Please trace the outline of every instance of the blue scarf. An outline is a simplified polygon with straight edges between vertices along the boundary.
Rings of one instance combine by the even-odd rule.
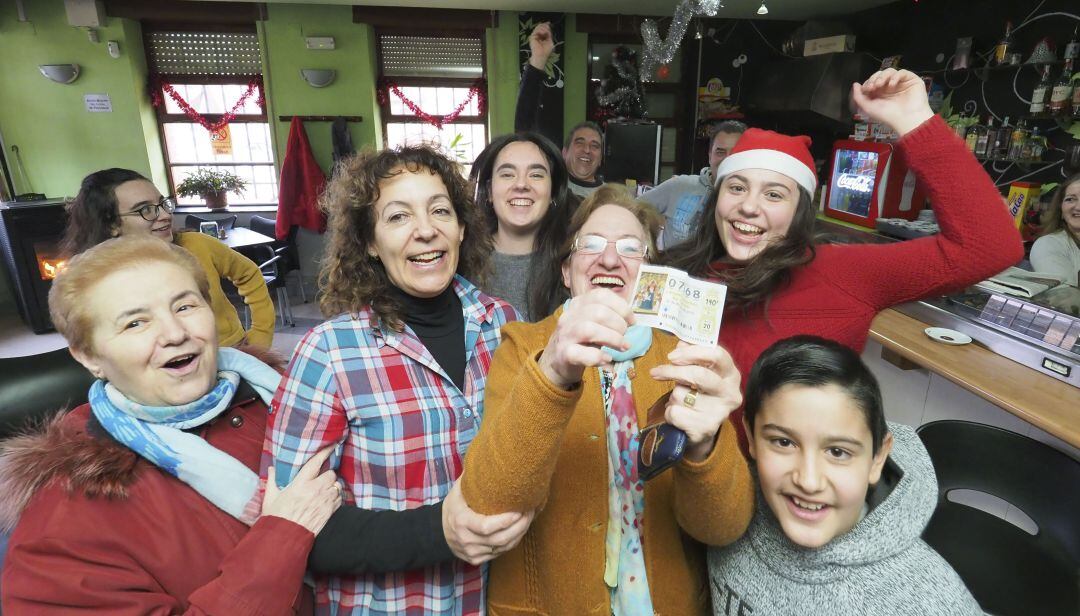
[[[89,397],[92,412],[104,429],[115,439],[158,467],[187,484],[220,509],[247,524],[253,524],[259,515],[258,489],[259,477],[241,462],[212,446],[199,436],[183,431],[206,423],[228,409],[241,378],[249,383],[264,402],[269,405],[281,377],[274,369],[246,353],[227,347],[218,349],[218,382],[212,390],[200,399],[184,405],[160,407],[142,405],[128,399],[111,384],[98,379],[91,387]]]

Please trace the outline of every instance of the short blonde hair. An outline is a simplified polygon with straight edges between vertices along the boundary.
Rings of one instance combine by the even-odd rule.
[[[662,216],[650,205],[638,200],[631,195],[625,185],[617,183],[606,183],[598,188],[582,201],[571,218],[568,237],[560,254],[560,263],[570,256],[577,234],[596,210],[605,205],[614,205],[627,210],[638,220],[647,236],[648,254],[647,261],[655,260],[657,253],[655,241],[662,227]]]
[[[91,354],[93,325],[86,298],[91,289],[110,274],[130,268],[143,266],[154,263],[165,263],[175,265],[189,273],[195,281],[202,297],[209,303],[209,283],[205,272],[192,254],[180,247],[149,235],[133,235],[109,239],[73,257],[53,280],[49,295],[49,308],[52,321],[57,330],[68,342],[72,350]]]

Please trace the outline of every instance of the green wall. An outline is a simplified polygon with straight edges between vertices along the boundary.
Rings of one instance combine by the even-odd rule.
[[[374,86],[376,73],[373,29],[368,24],[353,24],[351,6],[321,5],[268,4],[268,20],[260,23],[260,34],[263,38],[264,70],[278,164],[283,160],[289,131],[289,123],[277,121],[280,115],[360,115],[364,120],[349,125],[354,147],[359,151],[365,146],[380,147],[382,136]],[[315,157],[324,170],[329,170],[332,163],[331,123],[327,122],[306,122],[305,129]],[[335,81],[325,88],[310,87],[300,76],[300,68],[327,68],[337,70]],[[307,50],[304,41],[305,36],[332,36],[335,40],[335,50]]]
[[[498,11],[498,27],[487,29],[486,54],[488,81],[488,110],[489,136],[492,137],[513,131],[516,99],[520,80],[520,67],[518,63],[518,13],[511,11]]]
[[[576,15],[570,14],[567,20],[565,30],[564,83],[564,135],[568,132],[571,127],[586,119],[586,103],[588,72],[588,34],[576,32]]]
[[[16,168],[11,169],[17,192],[39,192],[51,197],[74,196],[83,176],[105,166],[127,167],[152,176],[163,172],[153,120],[144,91],[145,63],[138,24],[110,18],[103,27],[98,28],[99,43],[90,43],[86,30],[68,25],[62,0],[40,0],[25,3],[28,22],[18,22],[14,2],[0,3],[0,92],[0,130],[10,156],[12,146],[18,146],[27,181]],[[55,84],[38,73],[38,64],[78,63],[82,74],[70,85]],[[113,111],[109,113],[91,113],[84,110],[84,94],[109,94]],[[108,40],[118,41],[122,57],[113,60],[105,48]]]

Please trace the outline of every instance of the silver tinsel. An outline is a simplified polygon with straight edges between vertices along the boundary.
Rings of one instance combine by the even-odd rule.
[[[641,31],[644,44],[640,67],[641,81],[655,81],[656,71],[660,65],[667,64],[673,60],[684,37],[690,22],[695,15],[715,16],[721,3],[720,0],[682,0],[676,8],[665,39],[659,39],[656,20],[648,19],[642,20]]]

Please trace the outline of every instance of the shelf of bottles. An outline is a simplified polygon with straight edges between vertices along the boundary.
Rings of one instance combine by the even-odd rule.
[[[1045,133],[1049,128],[1040,131],[1040,126],[1028,126],[1047,121],[1054,121],[1063,127],[1080,119],[1080,84],[1074,83],[1073,69],[1080,52],[1080,25],[1064,49],[1062,61],[1057,60],[1022,64],[1013,44],[1011,24],[1007,24],[1005,36],[998,42],[990,59],[990,66],[961,70],[993,72],[1030,65],[1041,71],[1041,79],[1033,89],[1027,113],[1018,118],[1015,125],[1010,125],[1007,115],[998,126],[994,126],[994,117],[988,117],[986,124],[968,125],[962,121],[955,129],[978,159],[984,162],[1008,162],[1020,165],[1039,164],[1048,145]],[[1062,66],[1060,73],[1054,74],[1054,68]]]

